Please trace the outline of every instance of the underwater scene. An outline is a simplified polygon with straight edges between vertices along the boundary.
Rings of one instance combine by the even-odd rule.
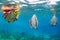
[[[60,0],[0,0],[0,40],[60,40]]]

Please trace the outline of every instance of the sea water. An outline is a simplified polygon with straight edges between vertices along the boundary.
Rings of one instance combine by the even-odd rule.
[[[20,9],[20,13],[21,13],[17,21],[13,22],[14,23],[9,23],[5,20],[3,16],[3,12],[1,10],[0,13],[0,40],[60,40],[60,16],[59,11],[55,12],[57,13],[56,16],[58,20],[57,25],[56,26],[52,26],[50,23],[51,19],[53,16],[53,14],[50,9],[40,5],[41,4],[37,4],[37,6],[32,7],[31,5],[25,6],[24,6]],[[30,28],[29,21],[34,14],[36,14],[36,15],[38,19],[38,29],[36,29]]]

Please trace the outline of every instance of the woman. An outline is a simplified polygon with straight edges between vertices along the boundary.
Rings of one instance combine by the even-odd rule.
[[[10,4],[8,5],[4,5],[2,6],[2,10],[4,14],[4,18],[9,22],[12,22],[18,19],[19,13],[19,9],[17,5]]]

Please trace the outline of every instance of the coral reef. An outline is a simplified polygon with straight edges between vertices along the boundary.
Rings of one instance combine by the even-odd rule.
[[[46,35],[39,36],[37,37],[33,35],[34,36],[31,36],[27,34],[23,33],[25,32],[20,33],[16,32],[18,33],[12,34],[8,32],[3,31],[1,32],[0,33],[0,40],[60,40],[60,36],[55,36],[57,35],[52,36]]]

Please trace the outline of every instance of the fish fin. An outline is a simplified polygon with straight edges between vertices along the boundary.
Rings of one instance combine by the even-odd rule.
[[[30,26],[32,26],[31,19],[30,21]]]
[[[38,27],[38,20],[36,23],[36,27]]]

